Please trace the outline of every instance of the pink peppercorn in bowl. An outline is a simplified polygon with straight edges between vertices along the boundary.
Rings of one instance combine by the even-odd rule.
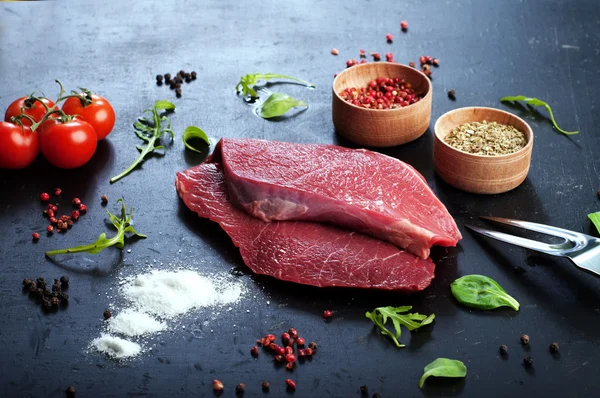
[[[534,135],[530,126],[523,120],[515,115],[498,109],[483,107],[464,107],[447,112],[436,121],[434,129],[433,158],[436,172],[446,183],[464,191],[480,194],[494,194],[503,193],[518,187],[525,179],[529,171],[533,146]],[[484,123],[496,123],[502,126],[512,127],[521,132],[524,137],[523,146],[511,153],[501,154],[492,156],[466,152],[458,149],[446,142],[446,137],[456,128],[476,122]]]
[[[356,144],[373,147],[387,147],[399,145],[415,140],[425,133],[429,126],[431,116],[432,96],[432,86],[429,78],[419,70],[408,66],[390,62],[372,62],[353,66],[338,74],[333,83],[332,92],[332,115],[333,123],[337,133]],[[380,77],[391,79],[404,79],[410,93],[414,92],[417,102],[407,104],[400,99],[391,99],[387,103],[397,107],[389,109],[377,109],[370,103],[368,98],[360,98],[361,104],[357,105],[345,99],[346,95],[345,90],[349,88],[368,88],[370,83]],[[363,106],[372,106],[368,108]]]

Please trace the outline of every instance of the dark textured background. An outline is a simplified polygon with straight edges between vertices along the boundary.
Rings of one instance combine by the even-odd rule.
[[[230,397],[237,382],[245,382],[248,396],[262,396],[259,385],[264,378],[272,382],[271,396],[285,395],[286,369],[275,369],[265,354],[253,361],[248,352],[257,337],[293,326],[321,345],[312,363],[302,365],[292,374],[298,385],[295,396],[359,396],[359,385],[384,396],[594,396],[599,389],[600,281],[574,268],[567,260],[543,257],[518,248],[476,238],[463,227],[481,215],[516,217],[593,234],[586,214],[600,209],[595,193],[600,186],[598,151],[599,34],[600,10],[596,1],[357,1],[253,2],[161,1],[128,2],[72,1],[9,3],[0,5],[0,108],[36,88],[53,97],[57,77],[70,88],[85,86],[110,99],[117,113],[116,127],[88,165],[73,171],[56,170],[40,157],[28,170],[0,173],[0,243],[2,276],[0,290],[0,385],[5,396],[61,396],[68,385],[76,386],[80,396],[212,396],[211,379],[220,378]],[[509,109],[528,120],[536,135],[531,172],[520,188],[502,195],[478,196],[457,191],[436,177],[431,162],[432,130],[413,143],[383,151],[416,166],[456,219],[464,238],[456,249],[435,249],[432,256],[439,267],[431,287],[413,296],[364,290],[316,289],[247,275],[238,276],[249,292],[231,311],[199,310],[177,321],[175,331],[147,340],[153,351],[121,364],[87,349],[89,341],[100,334],[102,311],[113,303],[119,277],[157,268],[188,266],[210,274],[245,268],[236,249],[216,225],[196,217],[182,205],[173,187],[175,172],[199,163],[203,157],[185,152],[179,136],[186,125],[197,124],[216,142],[220,137],[248,137],[311,143],[346,143],[335,135],[330,116],[331,80],[349,58],[358,58],[358,50],[393,52],[398,62],[418,61],[420,54],[439,57],[442,65],[434,71],[433,121],[447,110],[472,105],[508,108],[497,101],[501,96],[523,94],[549,101],[562,128],[582,130],[570,139],[554,131],[545,116],[517,107]],[[311,108],[296,117],[275,122],[258,119],[233,91],[239,77],[249,72],[273,72],[294,75],[317,84],[315,91],[287,84],[280,89],[308,102]],[[128,245],[120,256],[117,249],[70,258],[61,267],[43,258],[43,251],[93,241],[104,228],[105,213],[98,198],[107,193],[112,211],[119,196],[136,209],[136,228],[150,237]],[[138,142],[130,126],[143,109],[162,98],[175,101],[178,109],[171,119],[178,136],[163,158],[153,158],[121,181],[111,186],[107,180],[132,162]],[[494,278],[520,301],[522,310],[472,311],[454,302],[448,284],[458,276],[480,272]],[[422,313],[436,313],[435,324],[412,335],[405,331],[402,338],[408,347],[400,350],[375,332],[363,313],[376,306],[409,304]],[[67,235],[43,236],[35,245],[30,234],[46,227],[38,195],[59,185],[64,191],[63,207],[77,194],[91,209]],[[47,316],[21,290],[21,279],[41,275],[50,279],[66,273],[72,277],[69,308]],[[469,369],[465,380],[433,380],[420,392],[417,385],[423,366],[439,356],[463,360]],[[198,71],[199,79],[184,87],[183,97],[177,100],[170,89],[154,85],[154,75],[181,69]],[[534,369],[528,372],[521,363],[525,353],[534,357]],[[530,351],[519,346],[520,333],[531,335]],[[557,357],[549,354],[548,343],[557,340],[562,347]],[[497,353],[499,344],[509,345],[509,358],[503,361]],[[331,322],[324,322],[320,314],[328,307],[336,312]],[[409,20],[409,32],[403,35],[398,28],[401,19]],[[452,103],[444,93],[454,88],[458,99]],[[395,34],[393,45],[384,41],[387,32]],[[338,58],[329,54],[334,46],[341,50]]]

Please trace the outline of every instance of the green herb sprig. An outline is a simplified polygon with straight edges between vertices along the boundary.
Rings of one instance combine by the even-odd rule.
[[[599,233],[600,233],[600,212],[596,212],[594,213],[588,214],[588,217],[590,220],[594,225]]]
[[[438,377],[447,377],[451,378],[466,377],[467,369],[462,361],[445,358],[438,358],[424,367],[424,372],[419,381],[419,387],[422,388],[427,378],[431,376]]]
[[[166,115],[160,115],[160,111],[171,111],[175,110],[175,105],[169,101],[163,100],[155,101],[153,108],[146,109],[143,114],[150,113],[152,117],[140,117],[133,125],[136,135],[145,142],[145,145],[137,145],[136,147],[140,153],[136,159],[126,170],[110,179],[111,184],[122,178],[131,172],[141,163],[142,163],[147,155],[157,150],[163,150],[163,156],[166,149],[163,145],[156,145],[164,134],[170,134],[172,141],[174,138],[174,133],[171,128],[171,124]],[[164,122],[167,122],[166,127],[162,126]]]
[[[45,255],[49,257],[61,254],[77,253],[84,252],[92,254],[96,254],[108,247],[114,246],[118,248],[123,248],[125,243],[125,237],[127,233],[132,234],[141,238],[146,238],[146,235],[141,234],[136,231],[131,224],[132,221],[133,207],[127,215],[124,200],[120,199],[116,202],[121,202],[121,218],[118,217],[107,210],[111,222],[117,230],[117,234],[111,238],[107,238],[105,233],[102,233],[95,242],[91,244],[78,246],[66,249],[55,250],[46,252]]]
[[[244,95],[248,95],[254,97],[258,97],[258,95],[254,88],[260,80],[270,81],[276,79],[284,79],[291,80],[298,83],[302,84],[311,88],[315,88],[315,85],[311,83],[294,77],[281,74],[275,74],[271,73],[263,74],[258,73],[254,74],[247,74],[241,77],[239,82],[236,86],[236,91]]]
[[[406,306],[394,307],[388,306],[375,308],[372,312],[366,312],[365,316],[373,321],[373,322],[380,330],[382,334],[390,337],[398,348],[406,347],[405,345],[400,343],[399,339],[401,335],[401,325],[405,326],[410,331],[417,329],[428,324],[432,323],[435,318],[435,313],[428,316],[417,313],[405,313],[412,309],[412,306]],[[396,333],[392,333],[385,325],[389,317],[391,319]]]
[[[514,102],[518,101],[522,101],[529,105],[537,107],[541,106],[545,108],[549,114],[554,127],[560,132],[566,135],[571,135],[580,133],[577,131],[566,131],[560,128],[557,123],[554,117],[551,107],[545,102],[539,99],[520,95],[518,96],[507,96],[500,99],[501,102],[505,102],[510,101]]]
[[[271,118],[281,116],[287,112],[291,109],[295,107],[308,107],[307,103],[303,101],[295,99],[286,94],[276,92],[271,94],[261,107],[260,116],[264,118]]]
[[[202,152],[191,145],[189,141],[195,139],[199,139],[206,143],[206,144],[210,146],[210,141],[208,137],[205,132],[201,129],[195,126],[188,126],[184,131],[182,136],[182,140],[186,148],[196,152]]]
[[[483,275],[466,275],[452,282],[451,287],[452,295],[461,303],[467,306],[479,309],[488,310],[506,306],[518,311],[521,305],[511,296],[493,279]]]

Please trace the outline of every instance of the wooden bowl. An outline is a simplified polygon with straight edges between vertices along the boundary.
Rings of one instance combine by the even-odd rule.
[[[349,68],[338,74],[333,82],[332,109],[332,118],[336,131],[342,136],[359,145],[375,147],[387,147],[403,144],[414,140],[421,136],[428,128],[431,116],[432,96],[432,86],[428,77],[417,69],[396,63],[384,62],[375,62],[356,65]],[[415,91],[424,96],[421,100],[407,107],[381,110],[364,108],[351,104],[340,97],[338,93],[349,87],[366,87],[368,82],[378,77],[404,78],[411,83]]]
[[[533,132],[529,125],[520,118],[510,113],[497,109],[482,107],[466,107],[450,111],[441,116],[436,122],[433,149],[433,158],[436,171],[441,178],[449,184],[464,191],[481,194],[494,194],[506,192],[515,188],[524,181],[529,171],[534,137]],[[454,128],[462,124],[476,121],[480,122],[485,120],[513,126],[524,133],[527,143],[525,147],[514,153],[496,156],[478,155],[463,152],[452,147],[444,141],[445,136]]]

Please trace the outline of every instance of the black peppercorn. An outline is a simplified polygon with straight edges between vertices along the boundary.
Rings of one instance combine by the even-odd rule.
[[[69,296],[67,293],[61,292],[59,294],[59,298],[60,298],[63,305],[64,305],[68,304]]]
[[[37,287],[43,289],[45,289],[46,285],[46,282],[44,278],[40,277],[39,276],[36,280]]]
[[[528,335],[524,334],[522,334],[520,338],[523,345],[525,345],[529,344],[530,339]]]
[[[26,287],[33,283],[34,282],[30,279],[26,278],[23,281],[23,285]]]
[[[51,300],[50,300],[53,307],[57,307],[60,303],[60,299],[57,297],[52,297]]]
[[[163,76],[159,74],[159,75],[156,76],[156,80],[160,82],[164,81],[163,80]]]
[[[110,319],[112,315],[111,311],[107,310],[105,310],[103,314],[105,320]]]
[[[106,195],[102,195],[101,198],[101,202],[103,205],[108,203],[108,196]]]
[[[448,90],[447,94],[449,99],[454,100],[456,99],[455,92],[455,90]]]
[[[165,80],[169,80],[171,79],[171,75],[170,73],[166,73],[164,76]]]
[[[270,387],[270,382],[268,381],[263,381],[262,384],[262,390],[265,391],[269,391]]]
[[[177,88],[176,91],[176,95],[179,99],[180,96],[181,98],[182,92],[181,88]]]
[[[379,398],[381,397],[379,393],[378,394],[377,392],[373,394],[372,397],[373,398]]]
[[[68,287],[69,281],[69,277],[65,275],[64,275],[60,278],[60,282],[64,285],[67,285]],[[64,289],[65,286],[63,286]]]
[[[559,351],[559,346],[558,342],[554,342],[550,344],[549,348],[552,353],[555,353]]]
[[[524,364],[527,368],[529,368],[533,366],[533,360],[531,356],[525,356],[523,360]]]
[[[51,301],[47,299],[43,299],[42,304],[43,309],[48,311],[52,309],[52,303]]]
[[[178,74],[181,76],[183,76],[187,73],[183,70],[180,70]]]
[[[600,189],[599,189],[596,194],[597,194],[597,196],[600,200]]]
[[[192,77],[186,76],[185,78],[185,82],[188,83],[190,83],[192,79],[190,78]]]
[[[196,72],[194,70],[193,72],[192,70],[191,75],[192,80],[195,80],[197,76]],[[600,193],[600,190],[599,191]],[[599,196],[600,198],[600,195]]]
[[[67,397],[70,398],[75,398],[76,394],[76,390],[75,387],[71,386],[69,386],[65,391]]]
[[[172,80],[170,84],[170,88],[171,90],[175,89],[175,87],[176,83],[173,81]]]
[[[180,89],[181,87],[181,83],[176,83],[175,87],[176,89]]]
[[[44,289],[40,288],[37,288],[35,292],[39,297],[43,297],[44,295]]]
[[[38,289],[34,281],[33,283],[31,283],[28,287],[29,292],[32,293],[38,292],[37,291]]]
[[[236,385],[236,394],[239,395],[243,395],[245,389],[245,385],[244,383],[240,383]]]
[[[369,392],[368,394],[368,387],[365,385],[361,386],[360,387],[360,391],[362,396],[368,396]]]
[[[501,345],[499,348],[499,350],[500,354],[504,356],[505,355],[507,355],[507,346],[505,345]]]

